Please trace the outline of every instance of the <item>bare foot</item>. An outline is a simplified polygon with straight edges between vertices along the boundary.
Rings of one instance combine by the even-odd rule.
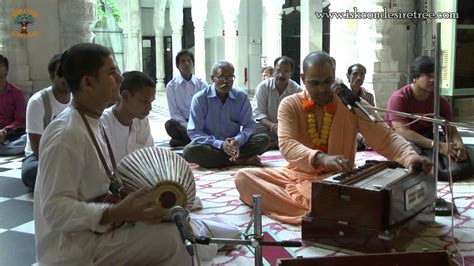
[[[234,160],[235,164],[246,165],[252,165],[260,167],[263,167],[263,165],[261,162],[260,158],[256,155],[255,155],[248,158],[238,158]]]

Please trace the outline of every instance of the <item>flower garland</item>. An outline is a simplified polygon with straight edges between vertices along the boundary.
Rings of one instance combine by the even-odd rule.
[[[332,102],[325,105],[323,107],[324,114],[323,119],[323,125],[320,133],[318,133],[317,128],[316,117],[314,113],[314,109],[316,108],[316,104],[312,100],[308,99],[304,99],[302,104],[303,106],[303,110],[307,113],[308,131],[312,140],[312,142],[315,146],[315,148],[320,150],[324,152],[328,152],[328,141],[330,128],[332,124],[334,114],[336,110],[336,105]]]

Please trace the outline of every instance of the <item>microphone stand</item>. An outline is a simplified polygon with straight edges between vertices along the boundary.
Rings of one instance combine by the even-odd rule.
[[[301,247],[302,243],[298,241],[264,241],[263,238],[262,226],[261,203],[261,195],[257,194],[253,194],[253,216],[249,222],[246,229],[245,233],[243,233],[245,239],[212,238],[203,236],[195,237],[195,243],[207,245],[211,243],[230,245],[244,245],[253,247],[255,249],[254,258],[254,265],[259,266],[263,266],[263,256],[262,247],[265,246],[297,247]],[[253,234],[248,234],[249,231],[252,225],[254,226],[254,230]]]

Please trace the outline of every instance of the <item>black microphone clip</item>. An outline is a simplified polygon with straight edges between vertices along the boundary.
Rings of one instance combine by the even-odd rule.
[[[376,122],[376,119],[362,104],[359,97],[350,89],[343,83],[334,82],[331,86],[331,88],[330,88],[332,92],[337,94],[345,106],[355,115],[355,111],[354,107],[356,107],[360,109],[372,122]]]
[[[180,234],[180,236],[186,248],[186,249],[190,256],[193,256],[194,254],[193,242],[195,242],[194,236],[190,231],[187,220],[187,213],[182,206],[176,205],[170,209],[170,217],[175,223]]]

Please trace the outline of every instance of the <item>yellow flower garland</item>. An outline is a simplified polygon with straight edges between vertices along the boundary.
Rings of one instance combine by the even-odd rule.
[[[315,105],[313,101],[309,100],[304,100],[303,105],[303,109],[308,113],[307,115],[308,131],[310,135],[312,142],[315,146],[315,148],[323,151],[324,152],[328,152],[328,141],[330,128],[332,124],[333,118],[336,108],[335,104],[331,103],[326,104],[323,108],[324,112],[323,120],[323,124],[320,134],[317,129],[316,117],[314,113]]]

